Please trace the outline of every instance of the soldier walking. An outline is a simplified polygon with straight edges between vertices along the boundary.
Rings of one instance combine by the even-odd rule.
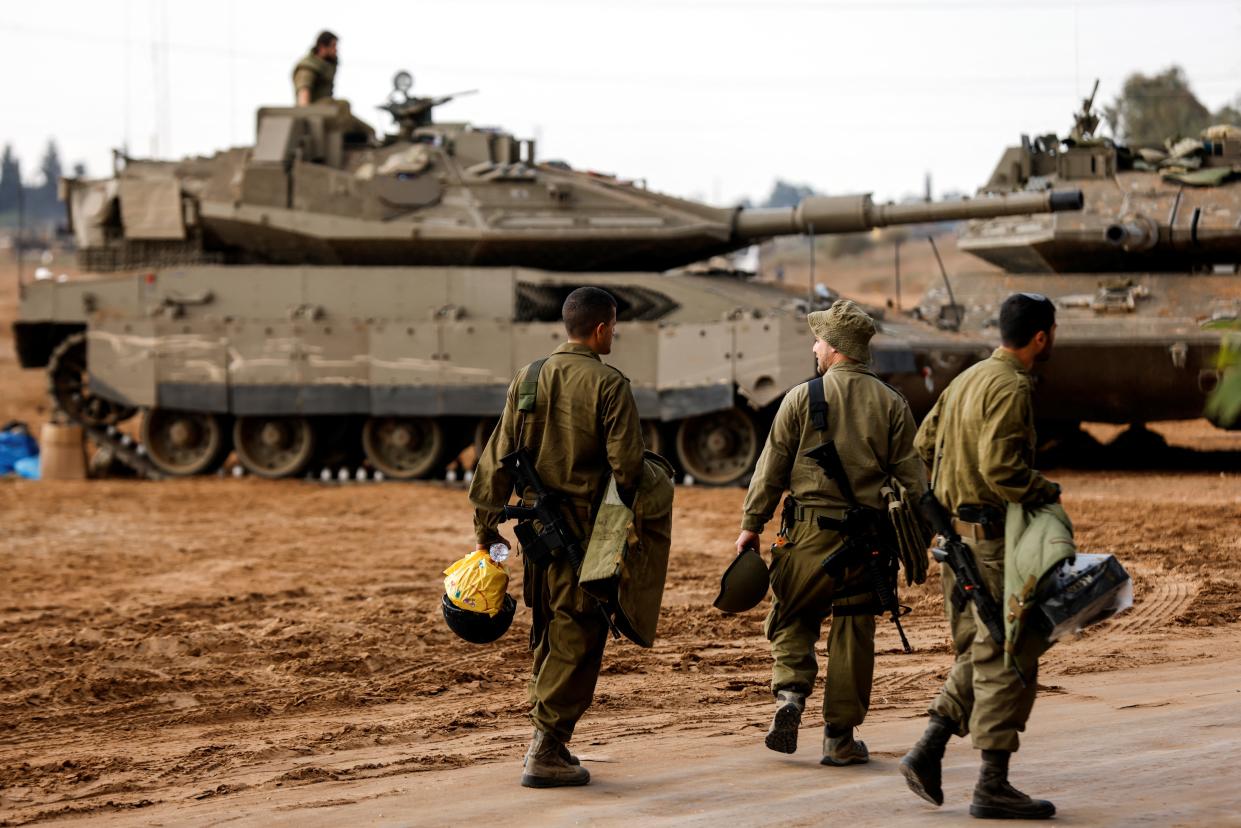
[[[880,380],[869,368],[869,342],[876,330],[873,320],[851,301],[839,300],[829,310],[810,313],[807,320],[815,338],[813,349],[819,377],[793,389],[783,399],[748,489],[737,550],[760,548],[760,534],[786,490],[781,532],[771,552],[770,579],[774,600],[765,627],[774,660],[772,686],[777,708],[765,742],[769,749],[794,754],[803,709],[818,675],[814,651],[824,619],[831,617],[823,708],[825,727],[822,764],[838,766],[868,762],[868,748],[852,734],[867,714],[873,678],[875,619],[878,600],[865,562],[854,558],[824,569],[828,558],[846,546],[843,517],[856,504],[876,511],[885,507],[881,489],[892,477],[917,497],[925,490],[925,470],[914,449],[915,422],[903,396]],[[851,493],[805,454],[830,441],[836,445]]]
[[[524,446],[535,459],[534,468],[544,484],[570,504],[582,532],[581,543],[585,548],[592,532],[592,507],[599,502],[611,473],[623,502],[631,507],[643,472],[643,442],[637,408],[627,378],[599,358],[611,352],[616,321],[616,302],[607,291],[585,286],[570,293],[561,309],[569,340],[548,357],[522,369],[510,385],[503,415],[480,457],[470,489],[479,550],[504,540],[496,530],[515,483],[500,459]],[[534,610],[531,637],[533,672],[529,685],[530,715],[535,728],[520,784],[531,788],[588,784],[591,775],[567,749],[576,724],[592,702],[608,631],[607,620],[598,603],[581,589],[573,563],[559,556],[542,568],[524,557],[524,602]],[[534,389],[533,410],[520,399]]]
[[[985,585],[997,602],[1003,601],[1006,508],[1009,503],[1036,506],[1059,501],[1059,487],[1032,468],[1035,440],[1029,370],[1051,356],[1056,326],[1054,304],[1040,294],[1018,293],[1004,300],[999,318],[1002,345],[989,358],[969,368],[949,384],[918,431],[916,445],[919,455],[932,468],[931,489],[953,517],[953,526],[973,554]],[[930,722],[921,740],[902,758],[900,768],[913,792],[937,806],[942,804],[941,763],[950,736],[971,734],[973,746],[982,751],[982,765],[969,813],[976,817],[1031,819],[1048,819],[1056,812],[1051,802],[1032,799],[1007,783],[1009,757],[1017,748],[1035,699],[1037,667],[1029,671],[1025,685],[1014,670],[1005,668],[1003,644],[995,642],[979,619],[971,601],[959,609],[952,600],[955,582],[949,567],[942,567],[946,611],[956,654],[951,673],[930,709]]]

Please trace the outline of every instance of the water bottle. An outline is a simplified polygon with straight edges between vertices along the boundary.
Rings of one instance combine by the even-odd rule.
[[[491,545],[489,549],[489,555],[492,561],[497,564],[501,564],[507,560],[510,554],[510,549],[506,544],[497,542]]]

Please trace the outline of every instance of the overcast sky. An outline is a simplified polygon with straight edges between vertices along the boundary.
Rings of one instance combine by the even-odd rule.
[[[885,200],[921,190],[924,173],[932,172],[935,190],[973,190],[983,182],[1004,148],[1024,133],[1068,132],[1072,114],[1098,76],[1102,103],[1113,99],[1128,73],[1182,65],[1199,97],[1213,110],[1241,93],[1241,1],[1043,0],[630,0],[451,0],[420,2],[180,0],[43,0],[0,5],[0,141],[13,142],[32,181],[48,137],[58,140],[66,166],[81,159],[95,175],[110,170],[110,149],[127,143],[132,154],[172,157],[252,143],[256,107],[291,102],[291,68],[322,27],[341,36],[337,95],[351,100],[355,113],[384,129],[389,119],[373,107],[387,96],[395,69],[412,70],[416,93],[437,94],[478,87],[480,93],[437,110],[440,120],[466,120],[539,139],[540,157],[647,181],[652,188],[720,203],[763,198],[777,176],[833,193],[872,191]]]

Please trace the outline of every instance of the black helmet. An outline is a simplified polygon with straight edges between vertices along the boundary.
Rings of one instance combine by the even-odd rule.
[[[768,569],[759,552],[751,547],[741,551],[722,576],[720,593],[713,604],[716,608],[729,613],[740,613],[753,608],[765,598],[769,585],[769,574]]]
[[[481,612],[462,609],[454,604],[446,594],[443,595],[442,604],[443,615],[449,628],[458,636],[469,643],[484,644],[493,642],[500,638],[510,627],[516,610],[516,602],[511,595],[506,593],[500,611],[494,616]]]

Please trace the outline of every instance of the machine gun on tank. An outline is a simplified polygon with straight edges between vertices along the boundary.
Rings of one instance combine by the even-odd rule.
[[[419,127],[429,125],[432,121],[431,113],[434,107],[445,104],[459,97],[476,94],[479,90],[475,89],[464,90],[445,95],[433,97],[416,97],[409,94],[413,84],[413,76],[408,72],[403,70],[396,73],[393,80],[394,88],[387,102],[377,107],[389,113],[400,126],[399,137],[403,140],[410,140],[415,129]]]

